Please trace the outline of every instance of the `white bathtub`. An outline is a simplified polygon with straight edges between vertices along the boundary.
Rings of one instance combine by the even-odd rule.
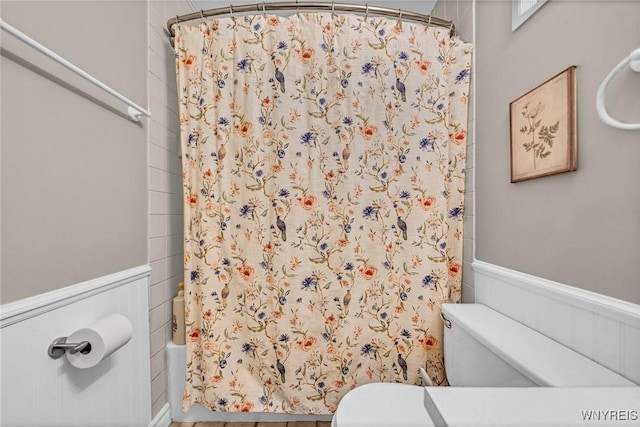
[[[171,342],[166,346],[168,378],[168,399],[170,404],[172,421],[177,422],[219,422],[224,421],[247,422],[261,422],[314,421],[331,421],[332,415],[294,415],[256,412],[246,413],[220,412],[213,412],[200,405],[196,404],[186,413],[182,413],[182,399],[185,382],[185,373],[186,359],[185,346],[175,344]]]

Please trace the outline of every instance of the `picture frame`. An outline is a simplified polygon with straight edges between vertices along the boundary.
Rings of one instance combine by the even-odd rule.
[[[510,142],[511,164],[511,182],[513,183],[577,170],[577,119],[576,66],[571,66],[518,98],[510,103]]]

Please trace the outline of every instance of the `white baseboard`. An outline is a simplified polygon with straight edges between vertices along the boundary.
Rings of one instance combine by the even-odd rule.
[[[156,415],[151,421],[147,427],[169,427],[172,421],[171,418],[171,411],[170,404],[167,402],[160,410]]]
[[[518,321],[599,363],[635,382],[640,383],[640,305],[620,300],[477,260],[473,264],[475,279],[475,302],[486,305]]]

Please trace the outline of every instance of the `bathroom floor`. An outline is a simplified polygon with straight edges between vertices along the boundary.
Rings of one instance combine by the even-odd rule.
[[[331,423],[330,421],[300,421],[296,422],[225,422],[199,422],[195,423],[187,422],[180,423],[176,422],[170,424],[170,427],[330,427]]]

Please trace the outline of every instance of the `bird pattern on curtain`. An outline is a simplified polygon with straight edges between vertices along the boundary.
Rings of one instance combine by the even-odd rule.
[[[185,282],[187,357],[184,409],[196,402],[216,411],[243,411],[319,414],[333,413],[342,397],[356,386],[372,382],[404,382],[420,384],[418,368],[424,367],[436,384],[447,384],[443,365],[441,303],[460,301],[467,108],[471,46],[449,36],[448,30],[389,19],[327,13],[301,13],[286,17],[265,14],[217,19],[194,26],[180,25],[175,39],[179,97],[185,206]]]

